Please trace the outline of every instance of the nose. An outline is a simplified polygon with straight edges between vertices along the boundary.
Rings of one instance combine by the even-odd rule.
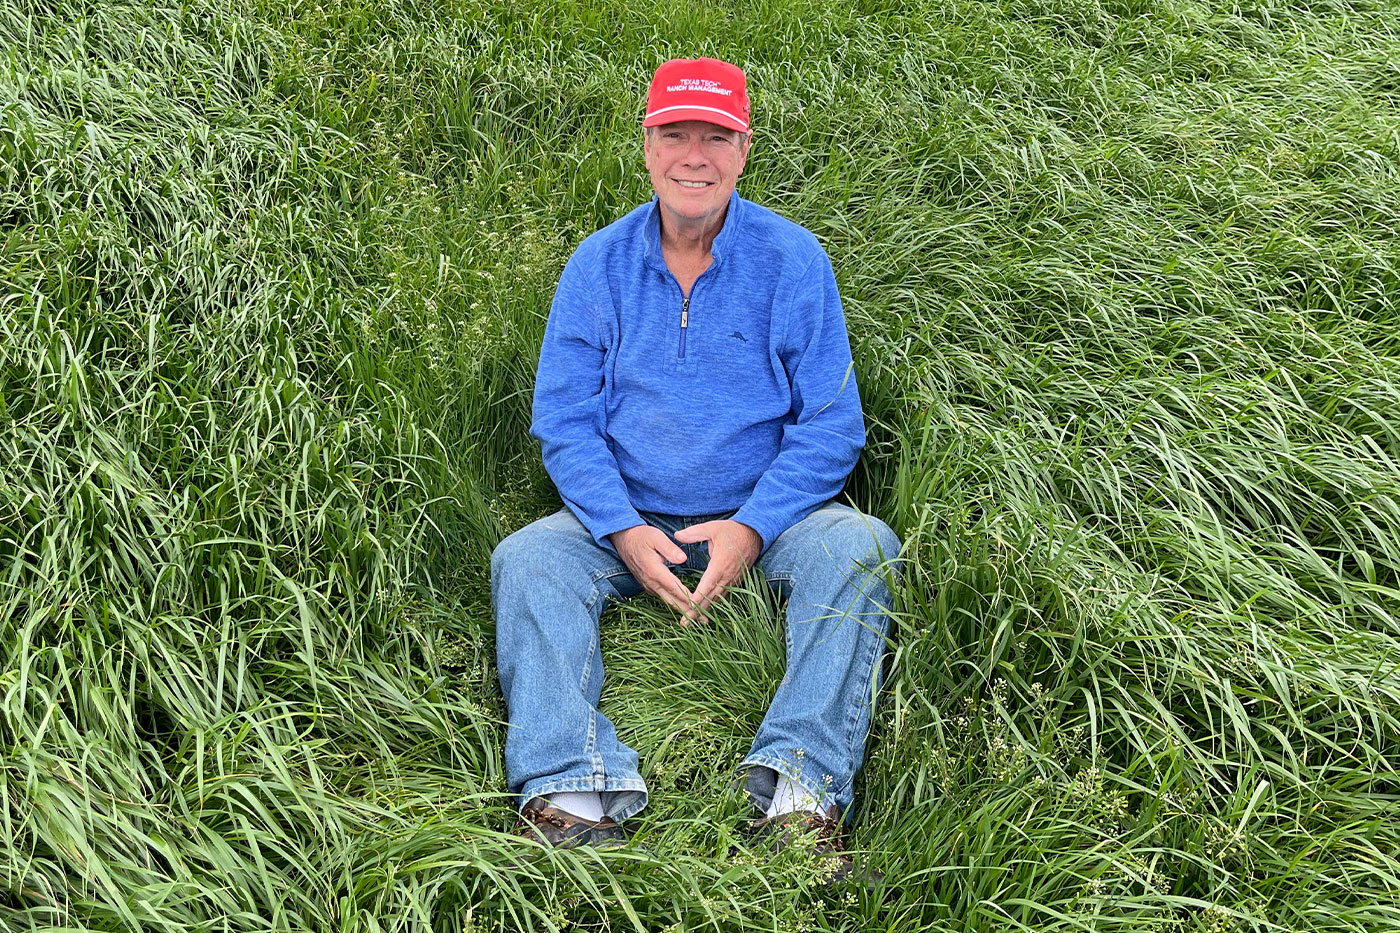
[[[692,166],[703,164],[707,161],[705,155],[703,148],[703,137],[698,134],[692,138],[685,154],[685,161],[687,165]]]

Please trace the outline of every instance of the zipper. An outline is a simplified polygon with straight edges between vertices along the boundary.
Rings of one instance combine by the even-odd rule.
[[[686,352],[686,340],[688,325],[688,311],[691,300],[689,296],[683,296],[683,300],[680,319],[680,333],[678,359],[684,359]]]

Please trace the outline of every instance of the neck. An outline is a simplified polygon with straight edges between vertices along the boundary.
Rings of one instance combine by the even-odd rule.
[[[660,219],[660,233],[662,246],[666,251],[686,255],[709,255],[714,241],[723,227],[727,212],[727,207],[715,217],[706,217],[693,219],[674,216],[662,208]]]

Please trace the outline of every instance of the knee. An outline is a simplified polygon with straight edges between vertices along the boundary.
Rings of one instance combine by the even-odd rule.
[[[535,525],[529,525],[506,537],[495,548],[491,556],[491,599],[496,628],[498,659],[504,663],[520,645],[540,636],[541,628],[570,615],[565,609],[572,604],[585,602],[587,598],[587,575],[577,573],[574,563],[561,559],[558,537]]]
[[[525,529],[520,529],[500,541],[493,550],[490,563],[491,578],[493,586],[498,586],[522,563],[530,560],[531,549],[526,541],[521,541],[521,536]]]
[[[492,598],[497,608],[512,605],[518,600],[559,599],[567,600],[597,598],[591,571],[598,561],[588,551],[597,549],[583,526],[568,512],[560,512],[529,524],[506,537],[493,549],[490,565]]]
[[[504,539],[493,550],[491,558],[491,579],[493,590],[522,584],[530,585],[553,575],[557,571],[559,550],[556,542],[550,542],[551,534],[537,522],[521,528]]]
[[[900,551],[901,543],[897,535],[880,519],[857,512],[844,514],[823,533],[821,544],[823,551],[832,559],[846,566],[858,564],[867,568],[874,568],[888,562],[893,562]]]
[[[902,547],[902,542],[893,530],[881,520],[867,516],[871,531],[875,540],[876,548],[874,559],[883,562],[889,562],[897,568],[896,560]]]

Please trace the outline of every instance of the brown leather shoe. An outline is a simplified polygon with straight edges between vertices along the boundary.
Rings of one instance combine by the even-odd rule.
[[[614,848],[627,845],[628,837],[620,825],[608,816],[599,821],[590,821],[551,806],[545,798],[533,797],[524,805],[515,832],[524,838],[533,839],[558,848],[571,848],[581,846],[591,846],[597,848]]]
[[[808,811],[795,812],[755,821],[747,826],[746,834],[764,848],[776,853],[795,844],[810,845],[813,856],[824,860],[819,878],[822,887],[832,890],[852,885],[870,890],[884,887],[884,876],[879,871],[856,862],[848,851],[846,831],[838,809],[833,806],[823,815]]]

